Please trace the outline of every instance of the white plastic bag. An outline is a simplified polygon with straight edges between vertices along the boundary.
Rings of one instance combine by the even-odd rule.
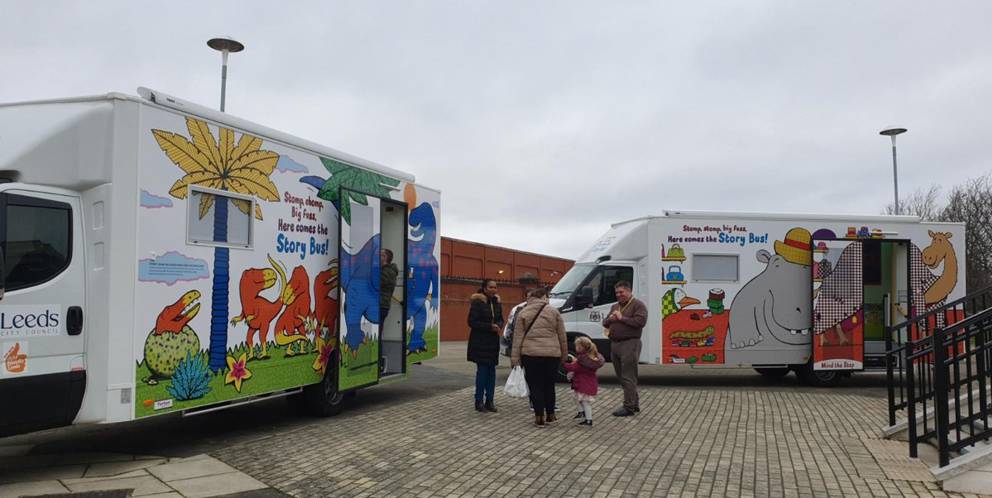
[[[523,368],[519,366],[512,369],[510,374],[504,387],[504,394],[510,397],[517,398],[524,398],[529,396],[529,391],[527,385]]]

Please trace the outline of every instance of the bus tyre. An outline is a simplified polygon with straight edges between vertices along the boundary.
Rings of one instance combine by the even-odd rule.
[[[795,370],[798,377],[807,385],[815,387],[835,387],[840,381],[842,372],[836,371],[828,371],[820,370],[818,371],[813,369],[812,362],[796,367]]]
[[[755,371],[764,377],[771,379],[779,379],[785,377],[790,371],[790,369],[786,367],[756,367]]]
[[[309,412],[317,416],[328,417],[340,413],[344,404],[345,394],[337,390],[337,375],[339,362],[335,351],[328,362],[328,366],[321,382],[303,388],[303,398]]]

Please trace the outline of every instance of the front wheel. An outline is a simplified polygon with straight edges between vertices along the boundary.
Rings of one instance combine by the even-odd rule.
[[[339,391],[337,386],[339,362],[336,351],[329,359],[327,369],[321,382],[317,384],[306,386],[303,391],[303,396],[308,411],[315,415],[325,417],[336,415],[343,409],[346,394]]]
[[[806,384],[815,387],[833,387],[839,384],[842,372],[831,370],[814,370],[812,364],[808,363],[794,368],[798,377]]]

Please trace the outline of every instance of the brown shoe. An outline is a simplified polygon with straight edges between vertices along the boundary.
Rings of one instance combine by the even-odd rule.
[[[545,417],[541,415],[537,415],[536,417],[535,415],[535,420],[534,425],[539,428],[544,428],[545,426]]]
[[[558,422],[558,417],[554,414],[548,414],[546,417],[546,424],[553,424]]]

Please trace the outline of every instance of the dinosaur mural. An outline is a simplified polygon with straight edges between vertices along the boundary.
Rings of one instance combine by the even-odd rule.
[[[411,353],[426,351],[428,346],[423,338],[432,294],[436,294],[439,289],[439,266],[434,251],[437,235],[437,224],[432,206],[426,202],[411,211],[409,217],[408,270],[407,318],[412,321],[412,331],[409,342],[409,349]]]
[[[333,260],[329,269],[319,272],[314,280],[313,288],[314,294],[314,309],[313,313],[318,330],[326,329],[333,333],[338,320],[339,312],[338,299],[331,297],[331,293],[338,288],[338,274],[337,259]]]
[[[343,253],[340,268],[340,281],[346,297],[344,307],[345,329],[345,342],[353,356],[357,356],[358,348],[367,339],[361,328],[361,321],[363,317],[371,323],[379,324],[379,290],[380,286],[379,271],[380,236],[376,235],[369,239],[358,253],[354,254]]]
[[[277,263],[269,255],[268,259],[273,268],[249,268],[243,272],[239,285],[239,290],[242,312],[230,320],[231,326],[236,326],[239,322],[244,321],[248,327],[246,342],[249,350],[253,349],[253,340],[256,332],[260,333],[261,349],[256,358],[265,359],[269,357],[267,350],[267,336],[272,322],[283,307],[282,298],[286,288],[285,275]],[[277,277],[280,283],[280,287],[277,299],[272,302],[260,294],[264,291],[276,285]]]
[[[275,339],[277,344],[281,346],[288,346],[285,355],[287,357],[306,353],[307,332],[314,330],[313,317],[310,306],[310,283],[308,274],[303,266],[295,266],[282,297],[284,308],[275,325]],[[299,351],[294,351],[294,345],[298,345]]]
[[[200,308],[199,299],[202,295],[198,291],[192,290],[185,293],[175,302],[163,308],[157,317],[154,328],[147,336],[144,347],[144,361],[150,373],[148,378],[143,379],[148,385],[155,385],[160,380],[171,378],[179,364],[188,354],[195,355],[200,352],[200,342],[198,336],[187,324],[198,314]]]

